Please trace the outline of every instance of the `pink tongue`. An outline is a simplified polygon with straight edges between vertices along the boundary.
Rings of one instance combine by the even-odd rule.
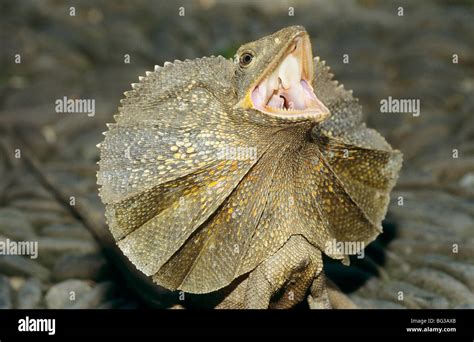
[[[257,108],[262,108],[266,105],[276,108],[283,109],[285,104],[285,98],[287,103],[288,108],[296,110],[305,110],[309,105],[317,100],[313,92],[303,79],[300,82],[292,84],[289,89],[279,88],[277,93],[273,95],[267,100],[266,94],[267,90],[264,85],[260,85],[255,88],[252,93],[252,101]]]
[[[294,84],[288,89],[284,90],[284,89],[279,92],[282,95],[287,99],[288,103],[293,103],[293,109],[300,110],[305,109],[305,95],[303,89],[303,88],[300,83],[296,83],[298,84]]]
[[[301,83],[295,83],[288,89],[280,88],[277,95],[274,95],[270,100],[269,105],[276,107],[270,103],[278,101],[283,107],[284,101],[280,96],[283,96],[287,101],[289,108],[297,110],[302,110],[306,108],[306,104],[305,100],[306,96],[305,91]]]

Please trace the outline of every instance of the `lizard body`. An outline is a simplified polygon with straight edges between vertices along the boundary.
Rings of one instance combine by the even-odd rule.
[[[292,26],[240,47],[233,62],[220,56],[168,63],[143,77],[124,98],[114,124],[110,124],[101,148],[98,181],[109,227],[119,247],[137,268],[165,288],[200,294],[231,290],[217,307],[230,308],[289,308],[301,301],[309,290],[323,307],[330,307],[323,274],[322,253],[336,259],[347,260],[347,255],[327,250],[330,241],[370,243],[381,231],[381,222],[387,210],[390,192],[395,183],[401,164],[401,154],[390,147],[383,137],[363,124],[361,108],[354,97],[334,80],[324,62],[312,57],[309,37],[301,26]]]

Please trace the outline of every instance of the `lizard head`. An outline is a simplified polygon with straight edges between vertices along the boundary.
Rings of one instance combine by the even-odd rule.
[[[316,122],[320,122],[326,119],[330,114],[329,110],[318,98],[314,92],[312,85],[314,72],[313,67],[313,59],[310,39],[304,28],[300,26],[291,26],[258,40],[242,45],[238,50],[234,58],[236,69],[235,75],[233,80],[238,99],[236,108],[249,109],[254,109],[271,116],[290,121],[310,120]]]

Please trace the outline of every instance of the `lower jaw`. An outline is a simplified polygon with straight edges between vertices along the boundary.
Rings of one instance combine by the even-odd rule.
[[[275,118],[279,118],[291,121],[299,121],[301,120],[319,122],[323,121],[327,116],[321,116],[321,114],[314,111],[309,110],[301,111],[281,110],[276,112],[273,108],[263,108],[253,107],[257,110]]]

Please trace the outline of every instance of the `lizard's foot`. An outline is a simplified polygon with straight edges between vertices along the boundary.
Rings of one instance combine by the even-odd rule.
[[[314,280],[311,288],[311,292],[308,298],[308,303],[311,309],[354,309],[358,307],[339,289],[337,285],[330,280],[326,278],[322,271]]]
[[[216,308],[227,309],[241,309],[246,308],[255,309],[278,308],[290,308],[304,300],[309,288],[308,303],[311,309],[356,308],[355,304],[339,290],[337,286],[324,276],[321,252],[313,246],[303,237],[298,234],[290,238],[278,251],[252,271],[249,276],[239,283]]]
[[[328,291],[326,287],[326,279],[322,271],[313,281],[308,298],[308,303],[311,309],[332,309],[332,306],[329,297]]]
[[[311,283],[315,277],[322,272],[323,265],[321,255],[321,253],[302,236],[297,235],[291,237],[284,246],[250,273],[247,283],[244,298],[244,307],[256,309],[275,308],[290,308],[303,300]]]

